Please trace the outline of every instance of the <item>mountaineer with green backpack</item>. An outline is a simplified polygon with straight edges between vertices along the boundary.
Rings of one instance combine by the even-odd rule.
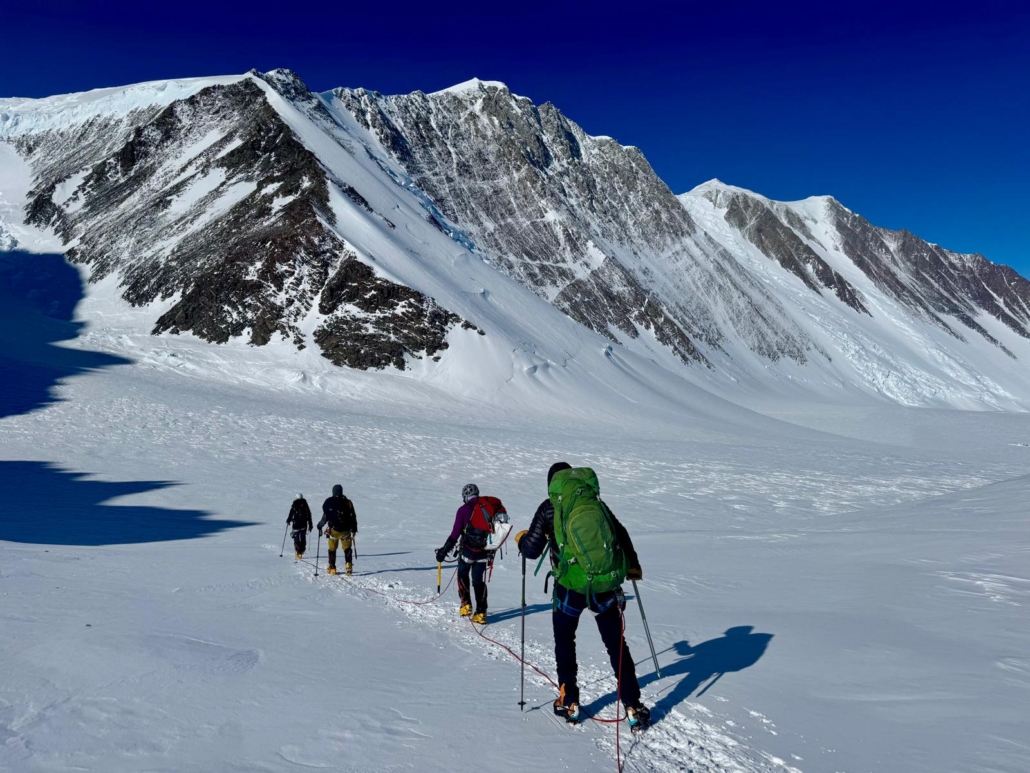
[[[620,699],[626,706],[631,728],[636,732],[650,726],[650,710],[641,703],[634,661],[624,640],[622,611],[625,605],[621,582],[643,578],[639,562],[628,533],[600,497],[596,474],[589,468],[572,468],[567,462],[553,464],[548,473],[548,497],[538,508],[529,529],[515,537],[520,551],[526,559],[537,559],[550,546],[551,573],[555,578],[552,617],[560,697],[554,703],[554,712],[574,724],[582,721],[577,680],[576,633],[581,613],[588,608],[594,615],[618,682]]]

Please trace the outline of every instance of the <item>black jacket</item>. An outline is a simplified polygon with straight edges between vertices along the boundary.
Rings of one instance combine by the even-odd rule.
[[[358,529],[356,514],[353,503],[345,496],[327,498],[323,505],[323,516],[317,526],[320,531],[327,523],[331,529],[336,531],[357,533]]]
[[[549,547],[552,567],[559,563],[556,540],[554,538],[554,507],[549,499],[545,499],[538,507],[526,535],[519,541],[519,550],[527,559],[534,560],[540,557],[544,550]],[[629,569],[640,569],[639,560],[628,533],[612,511],[605,505],[611,515],[616,537],[626,556]]]
[[[286,521],[287,525],[292,523],[294,530],[303,530],[310,531],[313,527],[313,523],[311,511],[309,506],[305,499],[297,499],[293,503]]]

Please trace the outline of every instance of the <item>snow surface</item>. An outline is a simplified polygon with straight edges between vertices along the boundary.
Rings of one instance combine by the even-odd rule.
[[[431,96],[446,94],[462,94],[466,92],[479,90],[489,88],[494,88],[507,90],[507,86],[503,82],[497,81],[485,81],[475,77],[466,81],[438,91],[430,93]]]
[[[786,397],[791,394],[822,402],[857,403],[865,395],[880,395],[903,405],[1025,411],[1030,388],[1026,341],[989,314],[981,314],[975,321],[1018,356],[1016,360],[954,319],[952,327],[964,333],[965,341],[921,320],[888,295],[838,249],[839,236],[829,224],[825,211],[832,198],[818,195],[798,202],[778,203],[746,190],[712,180],[677,198],[708,235],[727,248],[787,308],[793,310],[800,325],[826,355],[813,357],[801,368],[784,362],[775,369],[764,368],[751,351],[732,349],[734,365],[719,364],[737,380],[733,387],[719,389],[744,405],[754,405],[772,390]],[[742,194],[775,206],[792,209],[812,232],[807,245],[860,292],[872,315],[858,314],[832,296],[832,292],[814,293],[797,276],[783,270],[725,221],[725,211],[704,195],[712,191]]]
[[[433,551],[446,537],[464,482],[504,498],[516,528],[524,528],[543,495],[546,468],[559,458],[596,467],[607,500],[632,533],[646,573],[640,587],[664,675],[654,678],[635,601],[627,609],[627,637],[657,722],[647,736],[621,739],[625,771],[967,772],[1027,770],[1026,718],[1030,707],[1030,581],[1025,506],[1030,490],[1026,414],[919,410],[888,406],[822,406],[768,398],[761,414],[697,393],[697,403],[629,387],[634,361],[597,352],[598,365],[563,383],[577,410],[557,418],[530,377],[515,379],[487,399],[406,375],[335,370],[313,353],[150,337],[134,330],[133,314],[87,297],[68,322],[78,289],[73,269],[46,255],[0,259],[0,376],[0,493],[5,509],[0,531],[0,770],[295,770],[298,766],[363,771],[482,771],[485,763],[460,738],[490,737],[490,770],[616,770],[612,727],[562,728],[548,714],[553,688],[528,671],[526,712],[518,711],[518,664],[457,617],[454,587],[437,603],[415,607],[395,599],[430,600],[436,585]],[[303,491],[315,509],[337,481],[356,502],[360,520],[356,578],[313,577],[313,565],[276,554],[294,492]],[[519,640],[520,563],[509,553],[492,574],[490,636],[512,647]],[[603,717],[614,714],[614,681],[589,618],[579,636],[583,701]],[[552,675],[548,598],[533,576],[528,580],[527,655]],[[468,373],[492,339],[473,335],[456,343]]]
[[[223,76],[165,80],[141,83],[125,87],[113,87],[38,99],[16,98],[0,98],[0,141],[43,129],[58,129],[86,122],[91,118],[113,114],[126,115],[134,110],[167,105],[175,101],[187,98],[209,86],[230,84],[242,80],[246,75]]]
[[[632,533],[646,573],[640,587],[664,674],[654,678],[634,600],[627,610],[627,636],[657,722],[644,738],[621,737],[625,771],[1025,772],[1030,756],[1025,729],[1030,710],[1030,535],[1026,527],[1030,416],[1022,413],[913,409],[873,399],[886,392],[900,403],[938,388],[953,389],[939,403],[1007,408],[1003,386],[975,381],[987,369],[1025,385],[1022,361],[957,366],[943,334],[938,348],[915,349],[900,312],[832,255],[828,234],[816,232],[825,256],[892,323],[856,322],[740,241],[749,269],[806,312],[805,328],[823,339],[889,340],[892,348],[862,346],[841,365],[771,369],[742,349],[732,349],[726,374],[684,370],[645,330],[631,348],[613,347],[495,269],[463,241],[439,232],[425,220],[426,202],[397,168],[352,147],[375,145],[347,113],[327,107],[337,126],[327,128],[256,80],[306,146],[371,204],[371,214],[333,187],[330,200],[341,237],[377,272],[426,293],[487,332],[455,330],[442,361],[412,361],[407,372],[358,372],[334,368],[311,347],[208,345],[188,336],[149,336],[155,310],[128,307],[112,274],[84,291],[77,271],[53,255],[0,255],[0,671],[0,769],[20,771],[409,770],[483,771],[484,761],[464,739],[489,737],[491,770],[616,770],[613,727],[561,728],[548,715],[552,687],[527,671],[527,711],[518,711],[518,664],[457,618],[454,588],[440,602],[414,607],[396,599],[430,600],[435,589],[434,552],[448,532],[462,485],[470,481],[503,498],[519,530],[545,495],[545,469],[558,458],[596,467],[609,503]],[[277,555],[291,498],[302,490],[315,509],[337,481],[356,502],[361,524],[356,578],[314,577],[312,565]],[[25,250],[57,250],[54,237],[19,225],[32,174],[10,146],[0,143],[0,221]],[[519,636],[520,565],[510,553],[493,571],[489,635],[513,647]],[[614,714],[614,682],[592,623],[584,619],[580,642],[581,682],[591,712]],[[548,598],[533,576],[528,582],[527,655],[553,675]],[[740,238],[697,196],[691,213],[721,240]],[[216,179],[195,179],[175,206],[190,208],[212,192]],[[847,380],[848,370],[889,374],[876,395]],[[144,89],[130,98],[150,105],[167,92]],[[77,104],[82,116],[113,92]],[[922,368],[914,376],[901,367],[914,356]],[[7,100],[0,112],[12,115],[24,102]],[[1004,343],[1006,332],[980,321]]]

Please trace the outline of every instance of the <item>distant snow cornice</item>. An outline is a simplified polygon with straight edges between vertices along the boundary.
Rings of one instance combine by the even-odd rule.
[[[94,118],[113,114],[126,115],[136,110],[167,106],[177,101],[188,98],[209,86],[233,84],[248,77],[248,74],[153,81],[35,99],[23,98],[0,98],[0,141],[47,129],[60,129],[86,122]]]
[[[748,189],[723,182],[717,178],[713,178],[696,186],[690,190],[677,196],[681,201],[691,197],[704,197],[720,208],[724,207],[729,196],[736,195],[743,195],[770,205],[790,206],[817,205],[825,206],[834,205],[852,213],[831,195],[816,195],[793,201],[781,201],[772,199]]]
[[[429,93],[429,96],[454,95],[463,95],[472,92],[486,91],[491,89],[505,91],[511,93],[510,90],[505,83],[498,81],[485,81],[474,77],[468,80],[441,90]]]

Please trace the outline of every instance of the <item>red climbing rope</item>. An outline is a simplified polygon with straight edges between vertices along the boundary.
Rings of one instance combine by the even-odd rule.
[[[603,718],[587,715],[588,720],[601,724],[615,724],[616,729],[617,772],[622,773],[621,744],[621,723],[629,714],[623,711],[621,703],[621,683],[625,628],[625,619],[620,608],[620,622],[621,626],[619,660],[617,678],[617,718]],[[434,603],[444,596],[452,585],[457,573],[457,568],[440,594],[427,600],[417,600],[401,599],[376,589],[354,583],[352,579],[344,575],[335,575],[341,579],[348,580],[355,587],[400,603],[418,606]],[[551,676],[531,662],[522,658],[511,648],[501,642],[486,635],[481,628],[477,628],[470,618],[469,622],[472,628],[482,639],[501,648],[508,653],[517,661],[527,666],[550,683],[557,690],[561,688]]]
[[[625,628],[625,619],[620,607],[619,611],[620,617],[620,626],[619,663],[617,675],[617,714],[621,714],[621,682],[622,674]],[[616,724],[617,769],[619,773],[622,773],[621,744],[621,738],[620,734],[621,726],[621,721]]]
[[[625,620],[620,611],[620,618],[622,629],[620,636],[620,645],[619,668],[617,676],[617,714],[621,716],[609,719],[587,715],[591,721],[602,724],[616,724],[617,763],[618,772],[622,773],[620,726],[622,721],[629,715],[623,713],[621,709],[621,692],[622,652],[624,644]],[[556,689],[561,689],[552,677],[532,663],[522,658],[510,647],[486,635],[482,629],[478,628],[470,621],[473,630],[483,639],[501,648],[507,652],[517,661],[526,665],[544,678]]]

